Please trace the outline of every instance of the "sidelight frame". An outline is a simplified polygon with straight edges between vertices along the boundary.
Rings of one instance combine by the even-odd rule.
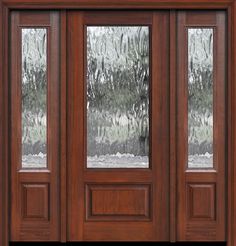
[[[10,194],[9,173],[9,156],[11,153],[10,145],[9,118],[10,113],[9,67],[9,16],[11,10],[40,10],[50,10],[48,9],[60,10],[60,17],[61,30],[66,30],[66,10],[72,9],[81,10],[90,10],[94,9],[99,10],[114,10],[148,9],[152,10],[157,9],[170,9],[170,22],[173,24],[176,18],[176,14],[175,10],[180,9],[191,10],[195,9],[210,10],[224,9],[227,13],[228,34],[227,45],[228,46],[227,53],[227,75],[228,81],[226,90],[227,100],[227,108],[226,112],[227,118],[227,163],[227,204],[226,208],[227,212],[227,246],[236,246],[236,139],[236,34],[236,0],[216,0],[212,1],[204,0],[111,0],[76,0],[72,1],[62,0],[0,0],[0,89],[0,197],[0,245],[5,246],[9,245],[9,220],[10,212],[9,208],[10,204],[9,200]],[[170,93],[171,97],[170,106],[170,133],[172,137],[170,141],[170,237],[170,241],[175,243],[176,239],[176,172],[177,174],[176,159],[177,154],[176,147],[177,138],[176,129],[176,70],[176,27],[171,25],[170,50],[172,54],[170,60]],[[60,78],[61,96],[60,105],[61,109],[60,122],[60,159],[61,163],[60,172],[61,182],[60,186],[61,226],[61,242],[66,242],[67,235],[66,220],[66,198],[67,190],[65,177],[66,177],[66,115],[66,60],[67,56],[66,51],[66,32],[61,32],[60,37],[61,67]]]

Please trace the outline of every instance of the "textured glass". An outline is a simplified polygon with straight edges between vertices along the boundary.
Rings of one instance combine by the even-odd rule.
[[[146,26],[93,26],[87,27],[87,167],[92,168],[149,168],[149,61],[149,28]]]
[[[22,31],[22,168],[45,168],[47,165],[46,160],[47,148],[46,144],[47,134],[47,104],[46,100],[47,94],[47,32],[45,28],[24,28]]]
[[[213,28],[190,28],[188,31],[188,168],[213,168]]]

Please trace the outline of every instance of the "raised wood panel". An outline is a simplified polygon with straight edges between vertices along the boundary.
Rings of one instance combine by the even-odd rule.
[[[50,208],[49,199],[49,184],[22,184],[22,202],[21,200],[22,208],[22,216],[24,220],[26,219],[47,220],[49,219],[49,206]]]
[[[201,220],[201,219],[205,220],[207,219],[211,220],[215,220],[216,199],[215,194],[215,184],[188,184],[187,192],[189,193],[187,195],[189,219],[192,220],[196,219]]]
[[[95,185],[87,185],[86,189],[87,197],[86,203],[87,219],[90,220],[137,220],[150,219],[150,209],[151,205],[150,192],[150,185],[141,184],[133,185],[122,185],[118,184],[106,185]]]

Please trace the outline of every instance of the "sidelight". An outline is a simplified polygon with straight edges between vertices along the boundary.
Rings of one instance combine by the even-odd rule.
[[[213,168],[213,28],[189,28],[188,31],[188,168]]]
[[[46,168],[47,164],[46,162],[47,148],[47,28],[23,28],[21,33],[22,43],[22,71],[21,75],[22,87],[21,91],[22,95],[22,168]]]
[[[88,26],[87,29],[87,168],[149,168],[149,86],[150,82],[149,67],[149,26]]]

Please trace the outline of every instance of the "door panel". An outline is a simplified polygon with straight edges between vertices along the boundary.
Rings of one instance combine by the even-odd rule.
[[[11,12],[11,123],[11,223],[11,241],[54,241],[59,240],[59,189],[58,191],[59,177],[58,167],[59,161],[59,60],[58,52],[59,48],[59,16],[58,12],[34,12],[34,11]]]
[[[225,11],[179,11],[177,20],[178,24],[177,34],[178,44],[177,62],[178,70],[177,76],[178,81],[177,85],[178,135],[178,195],[178,240],[199,241],[225,241],[225,220],[226,214],[225,207],[226,199],[225,188],[226,158],[225,154],[226,142],[226,121],[225,106],[226,70],[226,49],[225,32],[226,28],[225,15]]]
[[[169,51],[169,12],[144,12],[140,13],[130,12],[73,12],[68,15],[68,69],[68,143],[70,147],[68,151],[69,202],[68,207],[68,218],[69,224],[68,237],[70,241],[83,240],[135,240],[154,240],[167,241],[169,237],[169,207],[168,203],[169,183],[169,125],[168,116],[169,112],[168,103],[169,77],[168,73],[169,59],[166,55]],[[106,158],[106,154],[98,144],[93,149],[91,143],[93,136],[87,139],[87,128],[91,129],[87,113],[87,102],[94,103],[87,95],[91,96],[87,89],[87,67],[92,65],[87,60],[87,26],[95,26],[100,33],[93,33],[93,35],[100,35],[106,25],[114,28],[109,30],[115,32],[116,26],[126,33],[121,36],[125,40],[130,34],[124,28],[146,26],[149,31],[149,68],[150,72],[149,81],[149,117],[150,121],[149,154],[149,165],[144,168],[137,166],[130,166],[128,162],[134,160],[135,154],[131,149],[132,142],[129,142],[123,151],[115,143],[106,150],[110,153],[109,160],[113,162],[113,168],[106,166],[99,167],[99,160],[96,165],[91,168],[87,168],[87,153],[96,156]],[[120,88],[116,90],[111,87],[122,82],[118,74],[110,88],[103,96],[110,97],[110,101],[104,99],[100,99],[102,109],[95,108],[101,112],[107,103],[111,102],[122,112],[121,106],[125,105],[121,98],[117,106],[114,101],[118,100]],[[120,56],[125,56],[122,52],[131,52],[121,44],[117,53],[117,60],[112,62],[119,63]],[[101,71],[109,72],[106,56],[101,63]],[[131,152],[126,162],[118,163],[124,156],[125,151]],[[123,83],[124,93],[133,93]],[[129,77],[124,79],[124,83],[129,83],[129,78],[133,76],[129,70]],[[123,126],[120,130],[127,129],[123,118]],[[107,47],[112,50],[112,44],[106,43]],[[109,115],[101,122],[105,125]],[[105,86],[109,86],[109,81],[104,80]],[[105,131],[109,140],[108,133],[112,127]],[[130,63],[126,55],[126,66]],[[99,66],[97,59],[93,66]],[[102,86],[101,78],[97,86]],[[97,89],[96,93],[105,93]],[[113,132],[115,136],[118,125]],[[113,56],[107,55],[111,61]],[[143,156],[148,152],[144,150]],[[105,80],[109,76],[105,74]],[[143,92],[147,97],[147,92]],[[122,113],[124,118],[126,113]]]

